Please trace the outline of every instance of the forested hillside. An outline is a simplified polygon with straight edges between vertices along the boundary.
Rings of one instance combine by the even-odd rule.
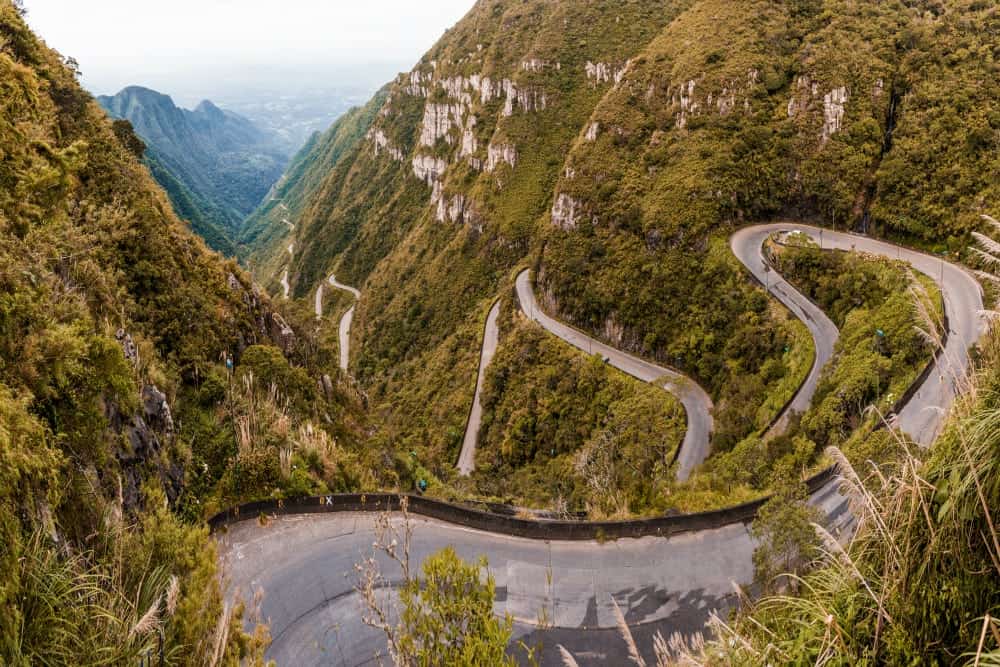
[[[286,168],[291,146],[277,134],[259,129],[248,120],[234,113],[220,109],[207,99],[192,111],[176,107],[169,96],[138,86],[131,86],[112,96],[100,96],[98,101],[112,117],[129,121],[146,146],[144,160],[156,180],[166,191],[178,215],[189,222],[212,248],[228,256],[237,255],[236,238],[246,217],[258,206]]]
[[[993,6],[975,0],[863,2],[808,0],[725,2],[718,0],[518,2],[482,0],[412,70],[393,81],[353,127],[365,137],[327,159],[317,147],[299,160],[314,166],[309,180],[290,172],[283,188],[299,193],[290,226],[281,229],[271,213],[272,239],[257,236],[255,275],[274,292],[287,269],[293,297],[307,297],[329,273],[364,290],[352,334],[352,368],[370,396],[380,429],[375,439],[388,450],[411,452],[446,485],[457,483],[452,471],[475,381],[477,343],[487,305],[498,295],[508,299],[515,267],[533,265],[545,309],[615,345],[680,369],[700,381],[715,399],[716,455],[743,444],[769,422],[803,374],[809,339],[744,276],[724,240],[740,224],[785,216],[897,238],[938,251],[960,251],[996,192],[998,119]],[[531,419],[519,425],[534,463],[545,465],[552,450],[535,446],[539,433]],[[511,460],[524,461],[525,452],[501,454],[488,445],[483,455],[507,471]],[[520,362],[512,350],[490,372],[503,376]],[[505,402],[498,396],[487,405],[486,425],[493,422]],[[885,391],[873,383],[859,388],[859,402]],[[568,450],[580,448],[597,433],[586,426]],[[526,343],[521,337],[502,340],[500,346]]]
[[[138,139],[111,121],[77,83],[74,71],[29,31],[16,5],[0,0],[0,325],[0,633],[0,664],[134,664],[156,647],[162,629],[169,664],[235,664],[242,657],[253,663],[262,644],[240,632],[239,612],[223,605],[212,544],[203,525],[209,513],[247,498],[290,495],[374,485],[356,447],[363,426],[361,399],[337,372],[332,350],[317,335],[310,318],[277,308],[235,263],[212,252],[172,212],[169,202],[137,157]]]

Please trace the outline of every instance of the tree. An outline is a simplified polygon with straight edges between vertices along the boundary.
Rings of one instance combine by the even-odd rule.
[[[795,577],[802,573],[809,561],[818,541],[812,524],[819,521],[820,514],[817,509],[807,504],[807,489],[792,468],[774,471],[774,493],[758,514],[751,527],[751,535],[760,542],[754,552],[755,579],[765,590],[769,591],[795,581]]]
[[[463,561],[450,546],[426,558],[419,575],[412,572],[409,557],[412,532],[406,497],[401,499],[402,521],[394,524],[390,514],[384,513],[375,518],[375,554],[356,566],[360,576],[358,589],[368,609],[362,620],[367,624],[382,630],[387,638],[390,656],[397,667],[425,667],[433,665],[454,665],[514,667],[517,663],[506,651],[512,633],[513,619],[508,615],[501,619],[494,615],[495,582],[484,557],[474,564]],[[381,570],[376,556],[381,552],[400,568],[402,582],[399,587],[399,607],[395,607],[381,592],[391,585]],[[534,653],[523,645],[531,661]]]

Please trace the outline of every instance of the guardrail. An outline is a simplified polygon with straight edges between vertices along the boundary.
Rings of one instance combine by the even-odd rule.
[[[399,511],[401,498],[407,497],[409,513],[474,529],[505,535],[532,539],[570,541],[668,536],[682,533],[713,529],[752,521],[761,507],[768,501],[767,497],[733,507],[705,512],[620,521],[601,521],[591,522],[556,520],[531,520],[477,510],[412,494],[373,493],[369,494],[338,494],[281,500],[271,500],[248,503],[217,514],[207,522],[213,532],[237,522],[265,516],[347,512],[372,512]],[[835,477],[837,468],[831,467],[806,480],[809,493],[813,494]]]

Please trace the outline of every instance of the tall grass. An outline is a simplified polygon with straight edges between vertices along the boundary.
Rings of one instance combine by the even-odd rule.
[[[757,665],[789,663],[826,665],[881,664],[1000,664],[1000,631],[995,620],[1000,611],[1000,397],[1000,337],[991,333],[984,342],[980,367],[960,383],[968,390],[957,400],[943,432],[929,451],[922,451],[896,434],[903,456],[894,463],[859,473],[837,449],[827,452],[837,462],[860,529],[846,550],[829,537],[811,572],[800,580],[800,594],[770,596],[747,606],[733,624],[715,623],[713,639],[700,648],[678,643],[673,659],[684,664]]]
[[[49,543],[49,537],[40,532],[34,534],[21,545],[18,563],[18,606],[15,632],[5,636],[9,642],[0,652],[11,665],[118,665],[137,664],[141,655],[158,654],[160,634],[171,621],[179,592],[179,580],[161,568],[152,568],[145,571],[134,590],[125,585],[127,563],[112,568],[92,566],[84,554],[63,554]],[[175,657],[176,650],[165,650],[167,660]]]

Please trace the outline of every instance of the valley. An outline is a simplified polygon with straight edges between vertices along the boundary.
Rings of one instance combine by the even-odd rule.
[[[295,38],[270,31],[263,13],[248,10],[215,28],[235,60],[211,64],[218,72],[269,57],[265,70],[248,67],[191,110],[139,85],[96,99],[84,91],[81,63],[52,49],[31,30],[21,0],[0,0],[0,500],[0,663],[218,665],[587,665],[990,664],[1000,655],[1000,491],[996,391],[1000,384],[1000,340],[993,326],[1000,289],[1000,41],[1000,9],[979,0],[577,0],[478,0],[373,95],[321,75],[362,43],[327,44],[340,25],[311,25],[303,7]],[[386,8],[378,52],[354,71],[384,69],[390,41],[414,38]],[[260,98],[267,74],[287,69],[303,95]],[[118,61],[139,80],[166,52]],[[344,26],[383,9],[344,8]],[[285,62],[276,47],[301,42],[302,52]],[[274,43],[240,43],[262,29]],[[313,63],[289,70],[311,48]]]
[[[649,538],[618,539],[607,545],[595,542],[532,541],[465,529],[435,520],[416,519],[413,559],[418,563],[442,546],[455,545],[469,558],[485,553],[504,595],[496,603],[497,615],[510,614],[518,624],[513,640],[528,636],[542,644],[541,665],[563,664],[552,638],[574,651],[587,650],[580,664],[602,664],[621,650],[609,601],[616,598],[630,624],[650,632],[692,634],[700,630],[711,612],[723,613],[734,604],[733,582],[746,587],[752,582],[755,541],[739,518],[722,528],[688,529],[657,544],[657,559],[651,563],[642,556],[652,547]],[[366,556],[369,517],[348,512],[310,517],[303,515],[275,519],[279,523],[261,530],[248,520],[234,525],[222,538],[234,586],[245,593],[259,589],[276,592],[282,601],[265,599],[264,614],[271,619],[275,640],[269,656],[298,664],[329,664],[331,650],[338,656],[334,664],[360,664],[374,652],[386,650],[379,633],[359,624],[351,605],[343,600],[355,592],[349,582],[354,563]],[[957,391],[956,369],[966,366],[960,355],[978,343],[985,332],[979,286],[965,270],[933,257],[862,236],[824,230],[824,251],[861,252],[903,260],[940,283],[951,329],[947,345],[896,418],[886,417],[926,442],[924,432],[936,433]],[[764,258],[763,243],[776,234],[796,233],[818,240],[820,229],[793,222],[748,227],[734,234],[730,244],[754,278],[766,279],[769,293],[796,311],[805,322],[827,324],[813,328],[815,350],[830,350],[823,360],[818,353],[811,372],[769,431],[772,438],[790,411],[808,410],[821,372],[831,357],[839,332],[823,312],[774,271]],[[667,389],[681,396],[694,382],[590,339],[548,317],[537,308],[527,270],[517,276],[518,298],[527,316],[583,352],[598,355],[640,379],[653,382],[673,374]],[[854,521],[836,477],[819,487],[811,496],[831,533],[848,542]],[[686,437],[682,446],[707,447],[711,405],[695,396],[688,418],[702,410],[709,425],[703,437]],[[314,573],[325,582],[306,596],[298,583],[303,572]],[[649,523],[649,534],[660,534],[655,523]],[[284,564],[276,573],[270,565],[277,560]],[[275,554],[286,551],[297,554],[293,559]],[[335,553],[344,563],[331,565]]]

